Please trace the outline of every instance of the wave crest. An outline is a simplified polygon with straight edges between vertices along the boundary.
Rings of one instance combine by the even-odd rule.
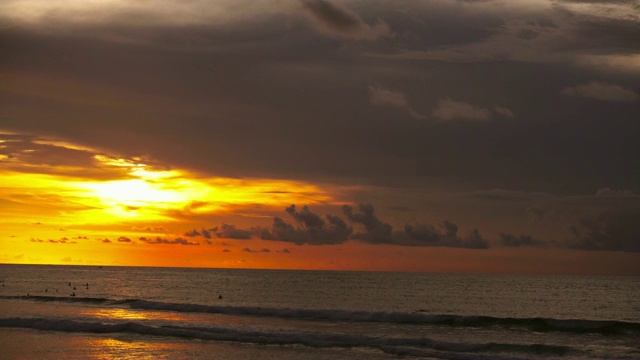
[[[323,348],[332,347],[366,347],[378,349],[385,352],[400,355],[427,356],[444,356],[448,359],[465,358],[479,359],[498,358],[495,353],[507,352],[511,353],[563,355],[572,351],[571,347],[539,344],[515,344],[493,343],[480,344],[472,343],[459,343],[438,341],[427,338],[412,338],[384,337],[317,332],[248,330],[219,327],[152,326],[131,322],[114,323],[84,322],[72,320],[37,318],[0,318],[0,327],[24,328],[51,331],[95,333],[100,334],[123,333],[205,340],[241,342],[268,345],[300,345]],[[473,357],[461,357],[460,354],[473,354]],[[494,355],[488,356],[487,352]]]
[[[539,332],[549,332],[553,331],[579,333],[624,334],[640,335],[640,323],[606,320],[535,318],[519,318],[484,316],[452,315],[432,315],[419,312],[382,312],[337,310],[274,308],[231,306],[224,306],[163,302],[135,299],[118,300],[101,298],[90,298],[35,296],[0,296],[5,299],[18,299],[32,301],[56,301],[74,303],[87,303],[143,310],[165,311],[199,313],[208,313],[243,316],[274,317],[292,319],[301,319],[364,322],[376,322],[439,325],[469,327],[505,327],[522,328]]]

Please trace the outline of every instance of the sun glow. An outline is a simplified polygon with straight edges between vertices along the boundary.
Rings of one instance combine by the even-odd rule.
[[[318,204],[335,202],[330,189],[323,189],[314,184],[295,181],[254,178],[245,179],[203,176],[180,169],[173,169],[146,158],[122,158],[99,153],[89,147],[27,135],[20,137],[4,134],[0,148],[0,256],[5,262],[62,264],[71,263],[124,264],[134,261],[139,263],[153,251],[154,259],[162,258],[167,263],[190,265],[187,260],[175,257],[175,251],[195,259],[202,256],[200,246],[178,246],[207,244],[204,239],[183,238],[186,232],[196,229],[216,227],[229,218],[236,220],[261,221],[268,227],[273,217],[271,211],[280,212],[291,203]],[[151,258],[148,265],[155,265]]]
[[[84,187],[94,192],[95,196],[106,202],[113,201],[122,204],[136,206],[142,206],[150,204],[177,203],[185,200],[185,195],[176,190],[167,189],[163,189],[156,184],[140,179],[133,179],[129,180],[121,180],[98,183],[80,184],[79,187]]]

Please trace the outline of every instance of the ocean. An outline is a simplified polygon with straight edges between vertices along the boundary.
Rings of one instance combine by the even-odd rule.
[[[351,359],[640,359],[640,277],[412,273],[119,267],[13,265],[0,265],[0,359],[13,359]]]

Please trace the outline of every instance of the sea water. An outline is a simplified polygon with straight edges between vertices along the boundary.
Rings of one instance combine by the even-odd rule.
[[[540,275],[513,275],[260,270],[65,266],[0,265],[0,359],[74,358],[78,359],[421,359],[640,359],[640,277]]]

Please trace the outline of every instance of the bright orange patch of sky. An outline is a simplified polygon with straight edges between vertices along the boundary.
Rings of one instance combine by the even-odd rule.
[[[182,169],[172,169],[149,159],[115,156],[76,144],[29,135],[5,134],[5,140],[0,140],[0,262],[8,263],[250,268],[473,272],[537,272],[560,273],[593,272],[596,268],[598,273],[627,273],[637,262],[637,254],[620,252],[598,252],[566,249],[494,248],[489,250],[373,244],[354,240],[334,244],[304,245],[285,240],[273,241],[260,239],[260,230],[270,230],[276,216],[288,217],[283,210],[291,204],[307,205],[330,212],[348,202],[346,193],[357,188],[284,180],[251,178],[245,179],[205,176]],[[204,236],[205,231],[211,232],[211,237]]]
[[[1,258],[2,262],[59,264],[68,263],[163,266],[211,266],[242,267],[244,263],[241,255],[249,254],[250,245],[262,250],[265,246],[242,240],[235,250],[223,249],[224,245],[211,246],[202,239],[191,239],[183,237],[185,232],[195,228],[214,226],[218,220],[237,217],[250,219],[254,223],[269,227],[273,217],[265,212],[280,213],[292,203],[316,204],[333,202],[333,196],[316,185],[294,181],[267,179],[240,179],[217,177],[203,177],[187,171],[148,165],[140,158],[128,159],[106,155],[85,147],[58,141],[40,139],[29,142],[49,149],[73,151],[91,159],[91,168],[73,164],[56,165],[37,160],[43,155],[42,150],[24,149],[0,159],[0,225]],[[259,267],[278,267],[278,262],[258,261],[252,265]],[[142,237],[152,241],[137,241]],[[0,146],[6,148],[9,140]]]

